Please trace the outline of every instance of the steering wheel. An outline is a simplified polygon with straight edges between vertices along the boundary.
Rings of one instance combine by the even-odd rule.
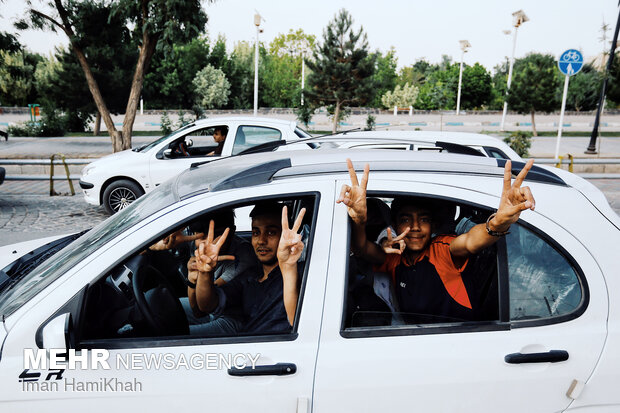
[[[179,300],[174,296],[172,286],[166,277],[157,269],[148,262],[148,258],[144,255],[139,255],[130,267],[133,273],[132,280],[132,287],[134,296],[139,309],[150,328],[152,332],[158,335],[184,335],[189,334],[189,324],[182,306]],[[153,281],[155,286],[147,291],[144,290],[146,280]]]

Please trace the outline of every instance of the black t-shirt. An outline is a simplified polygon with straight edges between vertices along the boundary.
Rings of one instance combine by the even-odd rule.
[[[292,327],[289,323],[283,300],[283,279],[279,266],[276,266],[262,283],[257,281],[262,277],[262,273],[255,270],[248,271],[229,282],[218,288],[218,293],[220,301],[219,308],[224,309],[239,308],[244,320],[242,332],[251,334],[280,333],[287,333],[291,331]],[[301,272],[297,273],[301,276]]]

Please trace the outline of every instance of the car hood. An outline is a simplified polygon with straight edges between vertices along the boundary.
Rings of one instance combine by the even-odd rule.
[[[96,168],[108,166],[112,164],[122,164],[126,165],[139,158],[144,157],[144,153],[136,152],[129,150],[123,151],[104,156],[88,164],[87,168],[98,167]]]
[[[20,260],[24,263],[30,265],[30,269],[34,268],[33,263],[28,261],[34,261],[37,265],[51,256],[50,254],[57,251],[78,237],[81,234],[67,234],[63,235],[59,235],[27,241],[0,247],[0,279],[4,271],[16,265],[16,261]]]

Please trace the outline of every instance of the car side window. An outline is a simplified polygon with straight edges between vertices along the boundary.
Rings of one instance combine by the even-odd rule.
[[[236,131],[234,144],[232,154],[235,155],[240,153],[250,148],[266,143],[279,140],[283,137],[279,130],[273,128],[254,126],[240,126]]]
[[[290,229],[296,225],[304,246],[297,261],[297,273],[299,290],[298,309],[303,298],[304,278],[310,259],[312,241],[311,236],[316,216],[317,197],[311,195],[264,200],[247,200],[224,208],[212,209],[176,224],[155,240],[150,241],[88,287],[79,335],[84,346],[89,347],[98,345],[104,340],[113,347],[122,348],[128,340],[150,337],[175,340],[182,336],[195,338],[256,336],[294,333],[283,305],[282,276],[277,267],[270,270],[269,276],[264,279],[263,261],[270,265],[277,254],[282,224],[282,209],[286,205]],[[197,305],[196,284],[196,268],[191,266],[196,262],[197,240],[205,242],[211,220],[214,224],[214,236],[221,236],[228,227],[228,235],[218,254],[226,259],[217,262],[212,274],[217,300],[210,310]],[[305,207],[304,220],[295,220]],[[213,297],[202,302],[211,303]]]
[[[427,205],[425,209],[432,211],[432,217],[419,217],[430,222],[429,248],[413,266],[400,260],[404,255],[389,254],[384,264],[373,265],[365,262],[364,257],[349,256],[347,295],[345,302],[345,328],[418,325],[480,321],[499,321],[499,301],[497,251],[496,244],[468,258],[467,266],[457,269],[450,260],[449,243],[454,237],[466,232],[475,225],[485,222],[491,211],[451,201],[433,200],[417,197],[416,202]],[[368,215],[366,234],[368,240],[380,242],[386,239],[385,227],[398,225],[391,213],[392,197],[368,197],[367,204]],[[419,228],[419,234],[423,234],[426,230]]]
[[[530,230],[518,224],[511,227],[511,233],[506,236],[508,262],[510,307],[510,320],[515,321],[563,316],[575,311],[580,305],[582,298],[582,290],[578,275],[568,260],[555,248],[548,242]]]

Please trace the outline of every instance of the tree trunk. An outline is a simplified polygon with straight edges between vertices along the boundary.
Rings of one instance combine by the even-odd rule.
[[[97,110],[95,122],[93,135],[96,136],[98,136],[100,131],[101,119],[101,115]]]
[[[336,135],[338,126],[340,113],[340,107],[341,103],[339,102],[337,102],[335,106],[334,119],[333,118],[332,133]]]
[[[103,119],[111,139],[113,147],[113,151],[116,152],[122,150],[121,139],[120,133],[115,127],[109,111],[102,96],[97,83],[87,61],[85,56],[80,48],[72,43],[72,47],[84,72],[87,82],[90,91],[99,113]]]
[[[535,123],[535,119],[534,114],[535,116],[535,112],[533,109],[531,112],[532,129],[533,131],[533,136],[538,136],[537,133]]]
[[[122,150],[131,149],[131,137],[143,84],[145,74],[154,52],[158,35],[151,36],[146,29],[143,34],[143,40],[133,78],[124,118],[122,134]]]

